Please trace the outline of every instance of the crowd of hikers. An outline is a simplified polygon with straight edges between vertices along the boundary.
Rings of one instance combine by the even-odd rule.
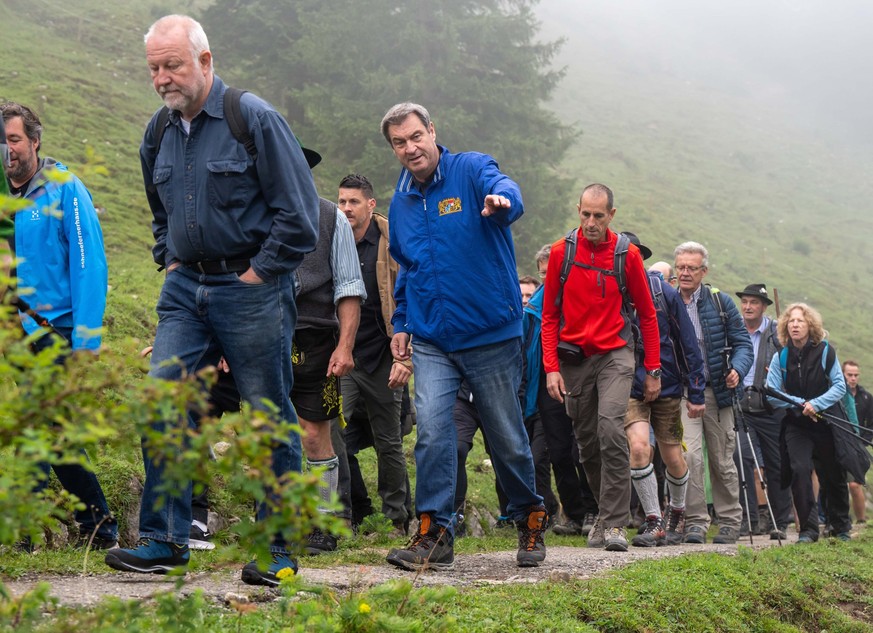
[[[303,432],[275,445],[271,461],[276,476],[313,467],[320,475],[323,513],[339,498],[340,516],[356,529],[374,511],[356,455],[371,445],[376,453],[378,493],[394,536],[410,540],[387,554],[387,562],[403,569],[452,569],[455,539],[470,531],[465,509],[467,456],[480,429],[493,465],[499,505],[496,524],[517,530],[517,566],[536,567],[546,559],[545,533],[587,536],[587,546],[610,550],[707,542],[711,522],[719,524],[711,542],[729,544],[749,533],[785,541],[794,522],[799,543],[815,542],[823,533],[847,541],[851,535],[850,496],[858,522],[865,521],[864,485],[873,420],[873,399],[859,384],[859,363],[839,360],[816,309],[799,302],[767,315],[774,302],[764,283],[751,283],[732,295],[706,285],[710,257],[703,244],[687,241],[675,247],[672,262],[643,263],[653,254],[632,232],[616,232],[614,193],[602,183],[586,186],[577,203],[579,226],[536,253],[537,276],[518,277],[511,227],[525,212],[520,188],[487,154],[451,151],[438,143],[428,109],[408,101],[389,108],[379,129],[402,167],[387,215],[378,213],[371,181],[354,173],[339,181],[335,201],[317,195],[311,172],[322,156],[300,144],[283,117],[257,95],[227,86],[216,74],[203,27],[188,16],[168,15],[155,22],[145,35],[146,62],[163,105],[147,124],[140,151],[145,193],[153,218],[154,261],[166,275],[157,305],[158,324],[150,356],[151,377],[172,382],[214,365],[220,371],[209,396],[213,415],[239,410],[241,402],[301,426]],[[61,162],[39,155],[43,126],[32,108],[11,101],[0,105],[8,149],[3,161],[8,194],[30,204],[2,227],[30,304],[17,298],[23,330],[35,336],[34,352],[49,344],[48,330],[67,341],[69,353],[98,351],[107,289],[107,268],[99,220],[87,188]],[[63,486],[85,504],[75,515],[83,543],[106,550],[106,564],[122,572],[163,573],[188,565],[191,550],[214,548],[208,490],[166,489],[163,467],[174,454],[143,445],[145,477],[137,542],[119,548],[117,525],[95,474],[81,464],[41,463],[43,488],[52,467]],[[300,550],[276,534],[267,567],[252,561],[241,570],[244,583],[272,585],[297,570]],[[338,548],[338,536],[315,528],[306,538],[304,552],[313,556]],[[415,491],[410,486],[402,440],[415,423]],[[258,520],[272,512],[266,502],[257,508]]]

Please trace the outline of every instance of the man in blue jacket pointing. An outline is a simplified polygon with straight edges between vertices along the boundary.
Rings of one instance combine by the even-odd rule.
[[[410,358],[410,341],[414,344],[415,401],[418,414],[418,436],[416,446],[416,511],[421,524],[406,548],[391,550],[387,562],[406,569],[450,569],[454,566],[452,521],[456,474],[456,440],[451,408],[462,380],[468,381],[492,449],[496,476],[509,498],[508,514],[516,523],[519,535],[518,566],[535,566],[546,557],[543,536],[548,516],[535,489],[534,467],[518,397],[522,368],[522,306],[510,225],[524,213],[519,186],[500,171],[493,157],[473,152],[454,154],[436,143],[435,129],[427,109],[415,103],[400,103],[391,108],[382,120],[381,131],[403,167],[390,207],[390,251],[400,268],[395,289],[396,309],[392,321],[395,330],[390,349],[396,361]]]

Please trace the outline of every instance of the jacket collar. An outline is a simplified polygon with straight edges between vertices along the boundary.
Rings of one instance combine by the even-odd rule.
[[[48,182],[45,172],[54,168],[66,171],[66,167],[51,157],[39,158],[37,170],[29,183],[26,191],[22,193],[22,198],[26,198],[37,193],[41,189],[45,188]]]
[[[428,189],[432,185],[444,180],[447,172],[447,162],[451,154],[444,146],[437,145],[440,152],[440,159],[430,181],[427,185]],[[419,189],[419,185],[412,174],[407,168],[403,168],[400,175],[397,188],[397,192],[408,193]]]
[[[538,318],[541,318],[544,293],[544,284],[540,284],[529,300],[527,306],[524,307],[524,312],[531,314]]]

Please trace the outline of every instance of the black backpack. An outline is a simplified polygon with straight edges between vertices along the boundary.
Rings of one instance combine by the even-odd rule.
[[[227,86],[223,99],[225,117],[232,134],[237,141],[244,145],[249,155],[256,161],[258,156],[256,145],[250,133],[246,122],[241,112],[240,103],[242,95],[248,91]],[[165,106],[157,114],[155,120],[155,138],[156,154],[160,147],[170,115],[170,109]]]
[[[561,306],[564,286],[574,265],[586,269],[595,271],[603,275],[615,278],[622,297],[622,303],[621,314],[625,322],[625,326],[619,336],[633,345],[637,357],[642,357],[642,343],[641,334],[634,318],[634,310],[632,300],[628,293],[625,269],[625,264],[630,242],[629,238],[623,233],[617,233],[617,241],[614,253],[612,269],[606,269],[575,261],[575,256],[577,248],[577,228],[573,228],[565,237],[565,248],[560,277],[560,286],[554,305]]]

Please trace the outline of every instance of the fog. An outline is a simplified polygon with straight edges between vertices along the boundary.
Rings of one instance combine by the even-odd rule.
[[[587,2],[568,0],[544,0],[537,10],[543,20],[543,39],[568,38],[558,62],[568,66],[570,78],[580,55],[597,58],[621,71],[636,73],[646,72],[679,79],[700,87],[771,107],[776,107],[810,131],[844,141],[873,145],[873,125],[870,114],[873,96],[873,4],[867,0],[733,0],[729,2],[682,0],[623,0]]]

